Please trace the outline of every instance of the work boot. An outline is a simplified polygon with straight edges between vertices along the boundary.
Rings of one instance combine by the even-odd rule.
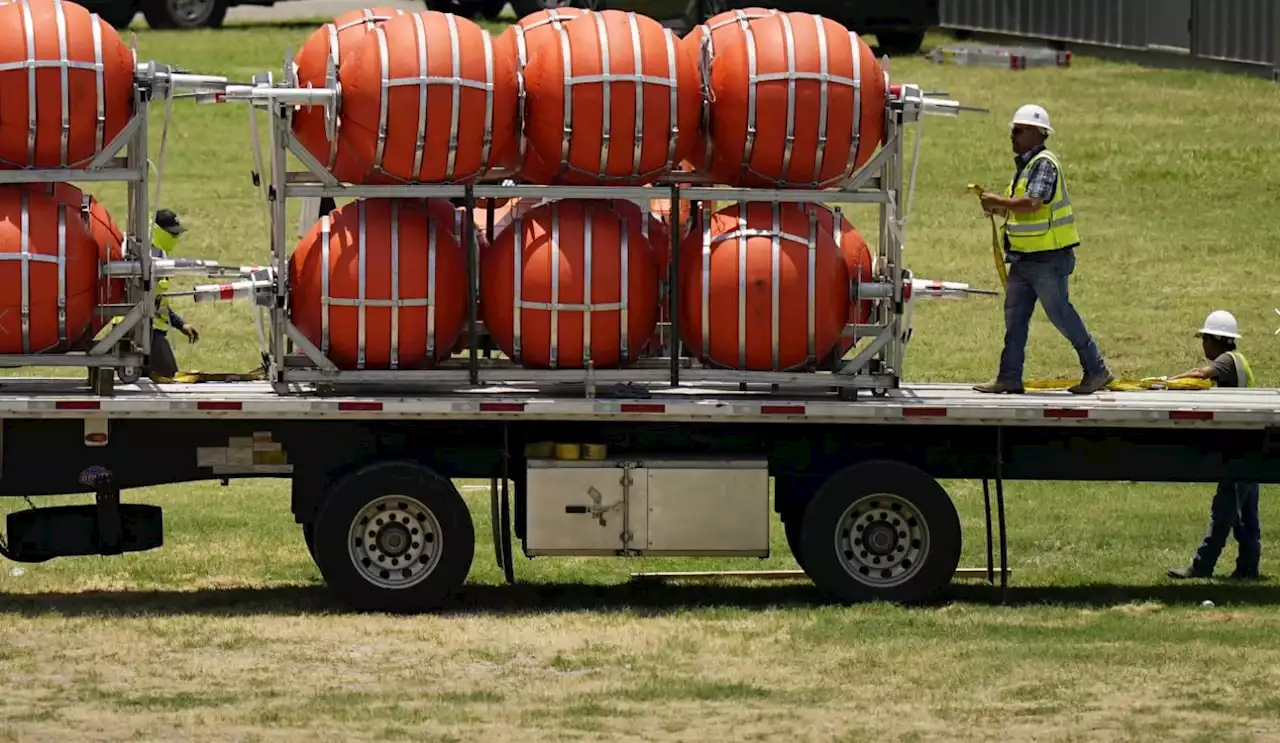
[[[1102,389],[1114,381],[1114,376],[1105,369],[1102,373],[1091,375],[1085,374],[1080,383],[1069,388],[1068,391],[1073,394],[1084,395],[1093,394]]]
[[[1023,394],[1025,390],[1021,384],[1011,384],[997,380],[991,382],[974,386],[973,389],[978,392],[990,394]]]
[[[1167,571],[1167,576],[1171,578],[1178,579],[1206,578],[1212,576],[1212,571],[1205,571],[1197,566],[1193,564],[1180,568],[1172,568]]]

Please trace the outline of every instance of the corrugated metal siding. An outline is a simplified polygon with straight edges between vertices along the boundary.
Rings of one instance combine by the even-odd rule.
[[[1196,0],[1193,12],[1193,40],[1195,54],[1203,57],[1253,63],[1276,63],[1276,40],[1279,2],[1275,0]]]
[[[1198,57],[1260,65],[1280,70],[1280,0],[940,0],[940,25],[944,28],[1003,34],[1045,40],[1098,45],[1134,50],[1179,49]]]

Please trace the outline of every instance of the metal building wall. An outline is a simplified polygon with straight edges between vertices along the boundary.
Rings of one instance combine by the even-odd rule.
[[[1048,41],[1095,45],[1144,52],[1172,52],[1193,57],[1263,67],[1280,80],[1280,0],[940,0],[940,24],[943,28],[1023,37]]]

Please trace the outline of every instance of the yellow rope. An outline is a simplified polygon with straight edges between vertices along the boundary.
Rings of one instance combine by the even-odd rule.
[[[185,372],[181,371],[173,378],[155,376],[154,381],[160,384],[193,384],[215,382],[257,381],[265,378],[265,372],[261,368],[245,373],[224,373],[195,371]]]
[[[987,214],[991,229],[991,241],[993,258],[997,273],[1001,281],[1002,288],[1007,291],[1008,276],[994,215]],[[977,184],[970,184],[966,187],[968,192],[980,197],[985,189]]]
[[[1165,389],[1169,390],[1186,391],[1211,389],[1212,384],[1209,380],[1189,378],[1177,379],[1173,380],[1160,378],[1145,378],[1137,380],[1130,380],[1118,379],[1106,386],[1109,391],[1133,391]],[[1032,390],[1049,390],[1066,389],[1079,383],[1080,380],[1062,379],[1038,380],[1024,383],[1024,388]]]

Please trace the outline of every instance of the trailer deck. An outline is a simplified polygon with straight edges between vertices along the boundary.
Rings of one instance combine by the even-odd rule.
[[[501,386],[461,387],[434,394],[348,393],[339,395],[277,394],[268,383],[255,381],[160,385],[148,382],[117,386],[114,397],[95,396],[73,380],[20,378],[0,382],[0,418],[78,418],[97,415],[118,418],[196,419],[217,418],[250,419],[431,420],[486,419],[666,422],[770,422],[928,425],[1091,426],[1158,428],[1206,427],[1249,430],[1280,426],[1280,389],[1239,389],[1107,391],[1084,397],[1057,390],[1029,391],[1022,395],[985,395],[960,384],[911,384],[879,397],[867,394],[854,401],[840,401],[830,394],[753,391],[712,387],[629,386],[622,396],[583,397],[582,390],[516,382]]]

